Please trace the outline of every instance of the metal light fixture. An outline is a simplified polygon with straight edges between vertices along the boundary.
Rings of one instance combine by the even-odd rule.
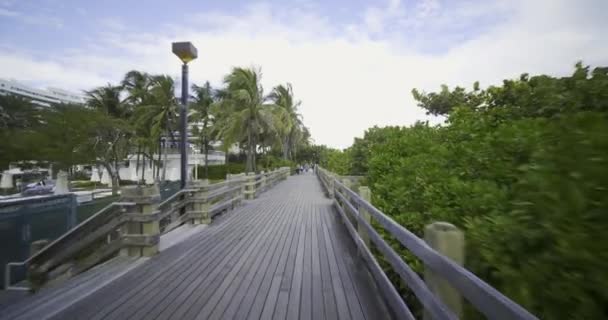
[[[182,69],[182,81],[181,100],[182,106],[180,109],[180,146],[181,158],[180,185],[182,189],[186,187],[188,176],[187,170],[188,166],[187,157],[187,125],[188,93],[188,63],[198,57],[197,50],[191,42],[174,42],[172,45],[172,52],[183,62]]]

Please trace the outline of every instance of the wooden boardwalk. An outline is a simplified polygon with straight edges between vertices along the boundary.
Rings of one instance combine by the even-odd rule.
[[[59,312],[46,312],[54,319],[310,319],[390,319],[389,314],[350,237],[331,206],[331,201],[324,197],[316,177],[312,175],[292,177],[234,211],[217,219],[211,225],[195,235],[143,263],[115,281]],[[28,299],[20,303],[26,311]]]

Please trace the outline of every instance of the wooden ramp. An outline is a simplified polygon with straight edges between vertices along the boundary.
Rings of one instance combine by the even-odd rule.
[[[264,194],[225,216],[219,218],[199,233],[146,261],[115,281],[53,315],[51,319],[313,319],[388,319],[390,316],[363,263],[359,258],[353,242],[331,206],[331,201],[324,197],[316,177],[312,175],[291,177]],[[33,300],[34,296],[18,305],[24,309],[21,313],[12,308],[12,318],[27,314],[28,300]],[[28,314],[28,318],[44,319],[53,312],[43,311],[36,315]]]

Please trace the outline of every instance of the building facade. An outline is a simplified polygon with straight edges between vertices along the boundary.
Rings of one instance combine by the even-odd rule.
[[[30,100],[35,104],[47,107],[53,104],[63,103],[76,104],[84,104],[85,99],[83,95],[56,88],[39,89],[26,85],[15,80],[0,79],[0,94],[7,95],[13,95],[22,97]]]

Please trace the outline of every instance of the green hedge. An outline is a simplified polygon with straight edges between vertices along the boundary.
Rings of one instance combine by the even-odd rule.
[[[598,68],[590,75],[578,66],[575,75],[565,78],[535,77],[505,82],[504,86],[474,93],[475,99],[486,99],[483,109],[468,94],[466,99],[452,99],[444,92],[426,95],[420,99],[427,110],[449,110],[446,125],[434,127],[421,122],[411,127],[373,128],[347,152],[338,155],[337,162],[350,166],[352,175],[355,170],[366,171],[373,194],[373,203],[400,224],[422,237],[424,225],[437,221],[447,221],[466,231],[466,267],[542,319],[605,319],[608,306],[608,151],[608,68]],[[384,235],[412,267],[421,274],[423,268],[420,262],[388,235]],[[401,289],[411,307],[416,299],[403,285]],[[465,319],[478,319],[477,315],[468,309]],[[390,273],[391,280],[402,286],[396,274]],[[420,308],[414,310],[420,316]]]
[[[245,165],[242,163],[229,163],[226,165],[213,165],[208,167],[208,179],[215,180],[221,180],[225,179],[228,173],[235,174],[245,172]],[[198,167],[198,179],[205,179],[205,170],[204,166],[200,165]]]
[[[258,171],[263,170],[268,171],[283,167],[288,167],[292,168],[292,171],[295,171],[296,164],[292,161],[281,158],[276,156],[270,155],[266,155],[261,157],[257,160],[257,166]]]

